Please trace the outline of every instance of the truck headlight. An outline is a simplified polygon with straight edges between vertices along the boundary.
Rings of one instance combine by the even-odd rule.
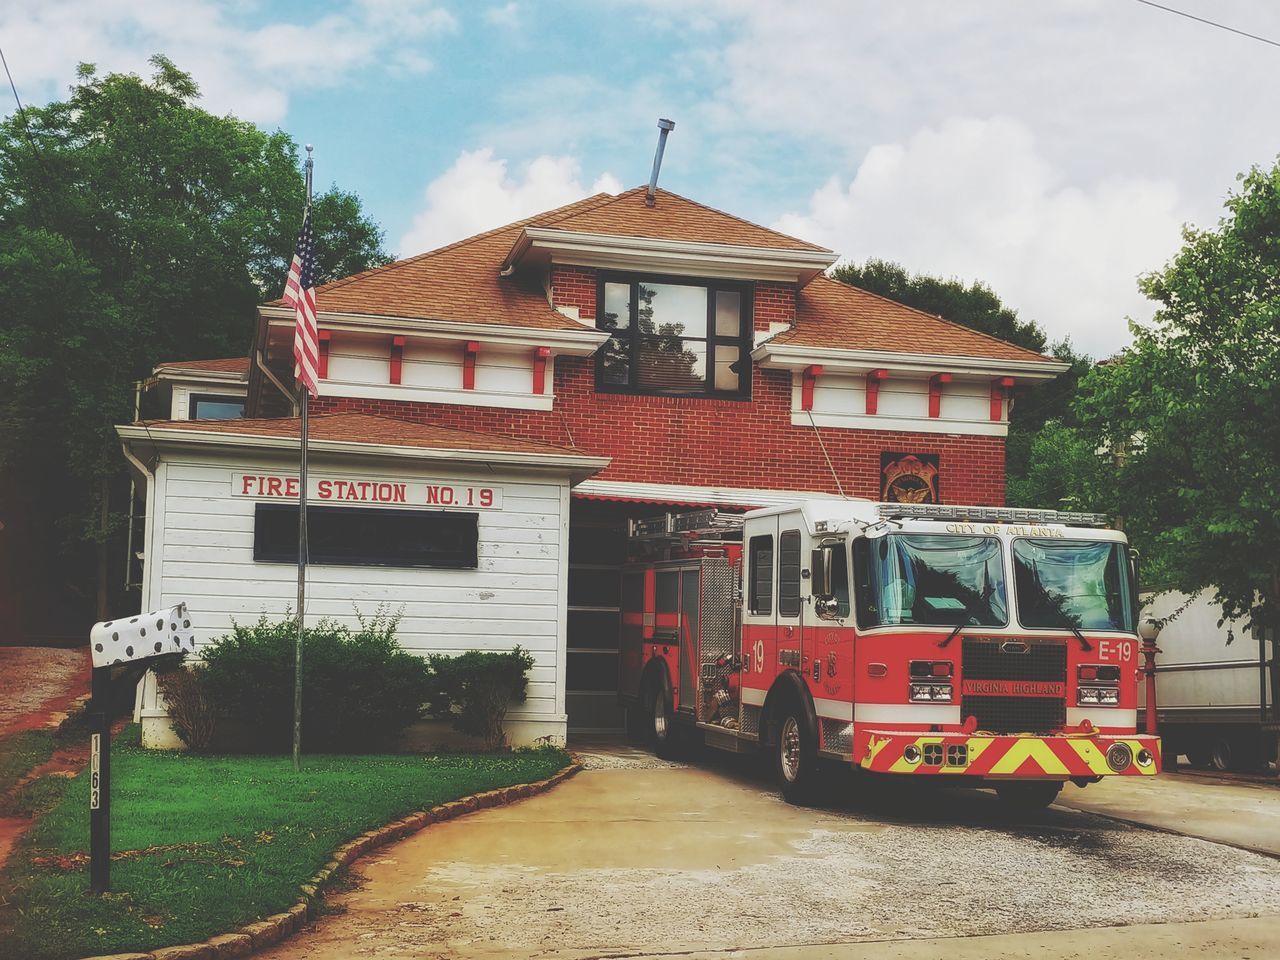
[[[1115,706],[1119,704],[1119,690],[1114,687],[1092,687],[1080,686],[1077,691],[1077,705],[1092,705]]]
[[[952,691],[952,685],[948,683],[911,683],[909,690],[909,699],[914,702],[950,702],[953,696]]]

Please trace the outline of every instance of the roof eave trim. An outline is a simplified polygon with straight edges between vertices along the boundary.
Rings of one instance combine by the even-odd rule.
[[[779,369],[801,369],[812,364],[819,364],[831,372],[864,373],[872,369],[885,368],[932,374],[939,372],[981,375],[1012,375],[1027,380],[1049,380],[1069,369],[1070,363],[1053,360],[1021,360],[990,357],[978,357],[805,346],[767,341],[752,351],[752,357],[761,367]]]
[[[828,251],[661,239],[635,236],[584,232],[529,226],[522,230],[502,267],[518,266],[526,260],[620,269],[647,268],[688,275],[710,275],[806,284],[836,262],[838,254]]]
[[[206,382],[244,384],[248,381],[248,368],[242,373],[230,371],[196,369],[179,366],[162,365],[154,368],[153,374],[156,378],[166,380],[183,380],[197,382]]]
[[[588,356],[609,339],[609,333],[578,324],[571,328],[520,327],[506,325],[450,321],[372,314],[319,311],[316,324],[325,329],[394,335],[417,334],[424,337],[454,341],[488,341],[523,346],[550,346],[563,355]],[[260,313],[272,326],[289,325],[294,322],[294,312],[289,308],[264,305],[258,308]]]
[[[501,451],[487,451],[317,439],[311,436],[307,445],[312,452],[470,463],[483,463],[547,469],[575,473],[586,470],[588,476],[606,468],[612,459],[578,454],[532,453]],[[229,434],[225,432],[150,427],[134,425],[120,425],[115,428],[122,441],[154,446],[199,446],[208,449],[251,449],[297,451],[298,438],[252,434]]]

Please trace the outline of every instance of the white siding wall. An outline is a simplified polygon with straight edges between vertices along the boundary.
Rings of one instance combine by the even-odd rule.
[[[1007,420],[990,421],[990,381],[986,379],[962,379],[958,377],[951,383],[943,385],[939,418],[928,417],[929,378],[921,376],[894,375],[880,383],[876,415],[866,415],[866,375],[822,374],[815,383],[812,416],[819,426],[855,429],[876,429],[959,434],[1004,436],[1007,432]],[[809,414],[801,408],[801,376],[798,372],[793,378],[792,423],[809,426]]]
[[[463,471],[443,464],[438,468],[377,467],[377,478],[410,481],[432,480],[501,488],[501,509],[479,510],[478,570],[309,565],[307,619],[330,617],[355,628],[355,611],[371,616],[380,605],[401,615],[398,636],[403,647],[418,652],[457,653],[472,649],[503,651],[519,644],[534,655],[527,703],[509,712],[509,720],[546,721],[563,729],[568,506],[568,481]],[[254,499],[231,495],[233,472],[296,473],[296,464],[260,461],[167,459],[157,467],[155,506],[150,521],[144,610],[185,601],[192,613],[198,644],[206,644],[238,623],[253,623],[260,615],[281,618],[296,602],[296,566],[253,561]],[[369,465],[321,463],[311,464],[313,477],[373,478]],[[144,692],[142,717],[159,715],[153,688]]]

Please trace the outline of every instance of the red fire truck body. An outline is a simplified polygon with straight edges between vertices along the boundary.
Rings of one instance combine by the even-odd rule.
[[[1133,574],[1125,537],[1095,516],[1002,508],[891,504],[844,500],[812,500],[729,517],[709,511],[632,523],[633,544],[650,556],[623,568],[620,691],[634,730],[662,751],[681,737],[695,736],[709,745],[735,751],[770,747],[783,795],[799,803],[812,796],[819,765],[839,761],[875,773],[940,776],[971,785],[994,785],[1003,798],[1022,807],[1048,804],[1067,779],[1082,785],[1109,775],[1150,776],[1160,769],[1159,740],[1136,731],[1137,688],[1141,671]]]

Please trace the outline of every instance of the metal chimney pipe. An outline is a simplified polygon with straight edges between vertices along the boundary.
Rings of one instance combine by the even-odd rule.
[[[659,137],[646,196],[646,206],[654,206],[656,195],[656,187],[665,147],[666,140],[669,133],[676,126],[673,120],[663,118],[658,120]]]

